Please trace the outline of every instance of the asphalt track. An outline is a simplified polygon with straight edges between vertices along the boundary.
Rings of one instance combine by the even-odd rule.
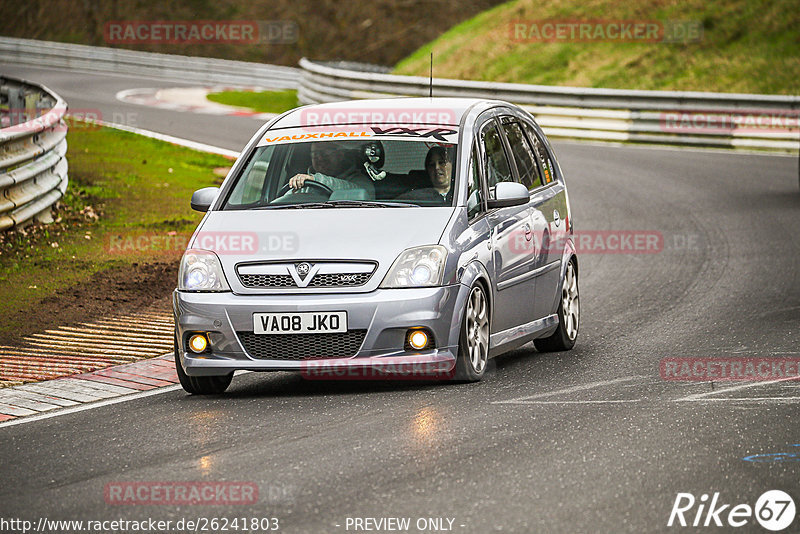
[[[189,397],[179,390],[0,429],[0,517],[30,519],[178,519],[206,517],[278,517],[282,532],[354,532],[346,518],[410,517],[413,533],[417,518],[452,518],[454,532],[653,532],[683,530],[666,525],[678,493],[719,494],[720,503],[753,505],[765,490],[782,489],[800,506],[800,462],[745,462],[745,456],[798,451],[799,381],[741,383],[665,381],[658,372],[661,359],[675,357],[800,357],[800,193],[797,186],[797,158],[712,152],[554,143],[567,178],[576,229],[656,231],[663,235],[664,250],[650,254],[584,254],[580,257],[581,331],[577,347],[569,353],[541,354],[528,346],[494,360],[484,382],[466,385],[305,381],[290,374],[248,374],[237,377],[224,397]],[[76,108],[100,109],[104,114],[135,113],[135,126],[238,150],[259,125],[252,119],[153,110],[114,101],[115,91],[137,87],[180,86],[169,82],[0,66],[1,72],[47,83]],[[257,504],[233,506],[108,505],[104,498],[105,485],[125,481],[179,481],[252,481],[260,487]],[[767,532],[752,519],[737,532]],[[786,532],[800,529],[797,519]],[[697,505],[685,517],[693,521]]]

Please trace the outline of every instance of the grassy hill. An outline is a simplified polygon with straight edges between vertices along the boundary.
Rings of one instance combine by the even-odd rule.
[[[102,46],[110,46],[164,53],[213,57],[296,66],[299,59],[304,56],[314,59],[338,59],[392,65],[453,25],[502,2],[502,0],[462,0],[458,2],[447,0],[354,0],[173,0],[166,2],[109,0],[0,0],[0,35]],[[297,24],[296,42],[251,44],[236,43],[108,45],[104,31],[107,24],[122,21],[288,21]]]
[[[455,26],[399,63],[395,73],[426,76],[429,71],[429,53],[434,52],[434,75],[438,77],[569,86],[670,90],[702,90],[718,92],[800,94],[800,9],[796,0],[728,0],[717,2],[702,0],[644,0],[640,2],[612,0],[514,0],[489,10]],[[581,41],[560,39],[550,42],[532,39],[543,34],[543,22],[548,21],[689,21],[702,26],[702,37],[694,42],[651,42],[592,40]],[[514,34],[516,23],[523,23],[522,32]]]

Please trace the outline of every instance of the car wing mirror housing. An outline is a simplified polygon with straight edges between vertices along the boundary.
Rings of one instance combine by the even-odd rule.
[[[487,206],[489,209],[506,207],[527,204],[529,200],[529,193],[527,188],[522,184],[514,182],[499,182],[494,188],[495,193],[494,198],[487,201]]]
[[[196,211],[201,212],[207,212],[215,200],[220,190],[220,187],[205,187],[194,192],[191,198],[191,208]]]

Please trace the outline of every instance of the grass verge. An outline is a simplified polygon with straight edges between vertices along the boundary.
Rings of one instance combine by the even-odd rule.
[[[397,64],[395,72],[399,74],[428,76],[430,52],[434,52],[434,76],[450,78],[569,86],[664,90],[695,90],[739,93],[800,94],[800,62],[798,58],[800,11],[795,0],[732,0],[714,3],[703,0],[623,2],[618,0],[554,0],[542,3],[531,0],[512,0],[458,25]],[[534,26],[538,31],[546,21],[597,22],[649,21],[667,24],[672,20],[702,24],[700,40],[684,42],[626,42],[607,40],[570,41],[566,38],[549,42],[529,40]],[[522,33],[515,33],[515,28],[523,28]]]
[[[224,158],[115,130],[75,123],[68,134],[69,189],[55,211],[56,223],[49,225],[36,225],[0,234],[0,342],[9,342],[41,326],[52,327],[62,321],[70,322],[97,312],[106,313],[166,296],[176,284],[176,266],[181,253],[201,215],[191,210],[189,200],[193,190],[220,182],[221,169],[231,164]]]
[[[261,92],[249,91],[227,91],[207,94],[207,99],[213,102],[228,105],[248,108],[259,113],[282,113],[298,106],[297,95],[297,90],[286,90],[284,91],[265,91]]]

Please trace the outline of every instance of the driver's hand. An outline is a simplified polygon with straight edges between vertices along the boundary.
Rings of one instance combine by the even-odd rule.
[[[296,191],[302,188],[305,180],[313,180],[312,176],[305,174],[297,174],[289,179],[289,185]]]

